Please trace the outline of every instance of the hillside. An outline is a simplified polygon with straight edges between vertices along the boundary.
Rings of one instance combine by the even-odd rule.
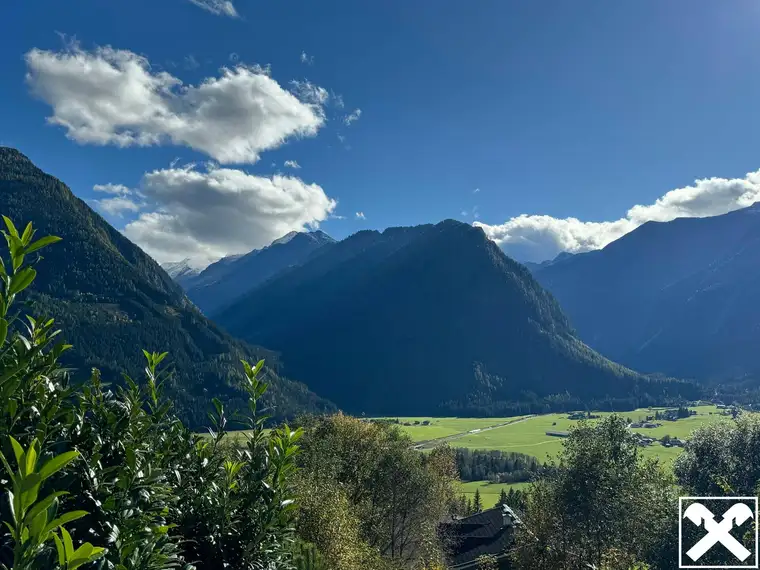
[[[611,399],[622,407],[676,392],[692,393],[694,386],[649,379],[605,359],[577,340],[555,299],[536,282],[526,268],[506,256],[480,229],[449,220],[435,225],[362,232],[319,250],[305,263],[273,278],[218,315],[217,321],[235,335],[281,352],[289,374],[309,379],[310,386],[352,413],[382,414],[499,413],[542,410]]]
[[[207,319],[189,302],[178,285],[148,256],[95,213],[60,181],[36,168],[25,156],[13,149],[0,147],[0,211],[20,224],[32,221],[40,235],[54,234],[64,240],[50,248],[37,266],[38,275],[30,295],[31,313],[54,318],[74,348],[67,363],[76,368],[75,377],[88,374],[91,367],[99,367],[108,380],[118,379],[122,369],[138,379],[144,366],[141,349],[168,351],[175,370],[171,394],[181,414],[193,424],[205,422],[210,399],[215,396],[240,405],[239,392],[231,386],[240,373],[240,358],[254,360],[265,356],[274,364],[274,355],[262,349],[255,349],[233,339]],[[299,412],[330,409],[331,405],[311,392],[302,384],[275,377],[272,372],[269,402],[280,416]]]
[[[323,246],[335,242],[330,236],[320,231],[311,232],[291,232],[264,248],[252,251],[246,254],[226,257],[210,265],[200,273],[189,275],[187,271],[179,271],[175,279],[185,290],[189,298],[207,315],[213,315],[279,272],[292,266],[301,264],[314,252]]]
[[[644,371],[659,371],[681,377],[726,380],[758,375],[760,369],[760,287],[760,206],[756,205],[717,217],[679,219],[665,223],[649,222],[599,251],[573,256],[534,270],[535,277],[555,295],[583,340],[610,358]]]

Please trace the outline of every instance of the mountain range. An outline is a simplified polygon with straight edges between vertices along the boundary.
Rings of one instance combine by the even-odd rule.
[[[315,251],[324,245],[336,241],[322,231],[317,230],[312,232],[291,232],[273,242],[268,246],[245,254],[225,257],[199,272],[190,267],[187,260],[176,263],[165,264],[164,267],[185,290],[189,298],[207,315],[213,315],[268,279],[289,267],[301,264]]]
[[[755,205],[719,216],[703,218],[682,218],[667,222],[649,222],[600,250],[561,258],[547,264],[531,267],[536,279],[556,297],[581,338],[591,346],[612,359],[643,371],[656,371],[684,378],[718,381],[760,378],[760,205]]]
[[[525,267],[506,256],[479,228],[451,220],[432,225],[360,232],[341,241],[323,245],[304,262],[274,275],[213,317],[233,335],[280,352],[287,372],[297,378],[307,378],[311,388],[351,413],[384,414],[490,414],[578,406],[580,402],[607,402],[606,406],[640,404],[670,396],[695,394],[694,386],[658,378],[648,378],[604,358],[576,338],[557,301],[538,284]]]
[[[90,372],[91,366],[100,368],[105,380],[118,380],[122,371],[139,379],[144,365],[141,349],[167,351],[173,366],[173,376],[169,386],[170,394],[181,414],[194,426],[205,422],[211,398],[218,397],[234,406],[243,405],[235,385],[242,372],[241,359],[256,361],[264,356],[273,367],[277,365],[276,354],[234,339],[205,317],[187,298],[183,291],[156,262],[111,226],[58,180],[35,167],[29,159],[16,150],[0,146],[0,211],[22,226],[31,221],[40,235],[55,235],[64,239],[45,251],[44,258],[36,265],[37,277],[27,299],[30,303],[29,312],[38,316],[53,317],[69,343],[74,345],[65,363],[74,368],[74,379]],[[270,369],[269,403],[281,417],[308,411],[316,412],[334,409],[333,405],[317,396],[300,383],[280,378]]]

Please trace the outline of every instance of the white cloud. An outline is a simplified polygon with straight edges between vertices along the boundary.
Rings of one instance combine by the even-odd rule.
[[[301,63],[303,63],[307,65],[313,65],[314,61],[314,56],[311,56],[307,54],[308,53],[302,51],[300,58]]]
[[[238,14],[232,2],[228,0],[188,0],[193,4],[216,15],[238,18]]]
[[[304,101],[313,105],[320,109],[324,105],[326,104],[330,96],[327,90],[314,84],[307,80],[302,81],[296,80],[291,80],[292,92],[296,94],[301,101]]]
[[[221,168],[210,165],[203,171],[192,166],[154,171],[145,174],[141,182],[141,191],[154,205],[153,211],[144,213],[124,228],[124,234],[160,262],[186,258],[190,258],[199,263],[206,263],[225,255],[243,253],[262,246],[287,233],[316,227],[331,215],[337,204],[335,200],[328,197],[319,185],[306,183],[295,177],[276,175],[269,177],[256,176],[237,169]]]
[[[358,108],[352,112],[344,117],[344,121],[345,125],[349,126],[360,118],[362,114],[362,110]]]
[[[355,215],[356,219],[366,220],[366,217],[364,213],[362,212],[356,212]]]
[[[299,163],[297,161],[293,160],[287,160],[284,162],[284,166],[290,168],[296,169],[300,169],[301,167]]]
[[[107,184],[97,184],[93,186],[93,191],[117,195],[126,195],[131,193],[131,190],[126,186],[119,184],[115,184],[109,183]]]
[[[629,209],[625,217],[612,221],[590,222],[572,218],[560,219],[544,215],[519,215],[498,226],[475,222],[481,228],[509,254],[523,261],[540,261],[553,258],[562,251],[576,253],[599,249],[649,221],[665,222],[681,217],[705,217],[718,215],[749,206],[760,199],[760,170],[748,174],[743,178],[730,179],[720,178],[697,179],[693,185],[669,191],[651,205],[636,205]]]
[[[291,137],[314,136],[325,121],[323,105],[327,99],[327,91],[308,82],[300,83],[296,94],[285,89],[269,75],[269,68],[241,65],[221,69],[218,77],[208,77],[197,85],[183,85],[180,79],[166,72],[153,71],[147,59],[130,51],[103,47],[87,52],[75,44],[60,52],[32,49],[25,56],[28,69],[27,81],[36,95],[51,106],[53,111],[47,122],[65,127],[68,137],[82,144],[129,146],[150,146],[168,143],[187,146],[204,153],[223,164],[256,162],[261,152],[278,147]]]
[[[475,188],[473,191],[474,195],[476,193],[479,193],[480,192],[480,188]]]
[[[121,217],[124,212],[137,212],[142,208],[143,204],[138,203],[132,196],[136,196],[143,197],[140,193],[136,192],[124,185],[108,183],[106,184],[95,184],[92,189],[96,192],[108,194],[114,197],[93,200],[95,207],[102,212],[115,216]]]
[[[96,208],[103,212],[116,216],[121,216],[125,212],[136,212],[141,209],[141,205],[136,202],[131,198],[124,196],[115,196],[117,197],[96,200],[94,201]]]

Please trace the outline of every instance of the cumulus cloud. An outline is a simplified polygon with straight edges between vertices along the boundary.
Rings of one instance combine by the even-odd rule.
[[[207,165],[204,170],[191,166],[158,170],[144,174],[140,187],[142,194],[156,206],[151,211],[143,213],[124,228],[124,234],[160,262],[188,258],[202,264],[226,255],[246,252],[266,245],[275,239],[289,232],[314,228],[330,216],[336,206],[336,201],[328,197],[319,185],[306,183],[299,178],[280,175],[266,177],[249,174],[244,171]]]
[[[95,192],[111,195],[113,197],[93,200],[94,205],[100,211],[115,216],[121,217],[124,212],[137,212],[144,206],[135,199],[142,196],[140,193],[136,192],[124,185],[108,183],[106,184],[97,184],[92,187]]]
[[[352,112],[344,117],[344,122],[346,126],[350,126],[353,122],[358,121],[361,116],[362,110],[358,108]]]
[[[313,136],[325,122],[324,105],[328,98],[327,90],[307,82],[298,82],[295,90],[285,89],[270,76],[268,68],[238,64],[231,68],[223,67],[218,76],[208,77],[196,85],[184,85],[181,80],[167,72],[153,70],[146,58],[127,50],[119,50],[108,46],[86,51],[73,44],[61,52],[32,49],[25,56],[28,71],[27,80],[33,92],[53,108],[48,123],[64,127],[68,137],[82,144],[129,146],[149,146],[169,143],[186,146],[204,153],[223,164],[256,162],[261,152],[278,147],[292,137]]]
[[[696,180],[693,185],[669,191],[651,205],[636,205],[629,209],[625,216],[617,220],[596,222],[582,221],[576,218],[560,219],[544,215],[522,215],[513,218],[500,225],[492,225],[475,222],[480,227],[509,254],[522,261],[540,261],[553,258],[562,251],[577,253],[599,249],[649,221],[665,222],[681,217],[706,217],[718,215],[749,206],[760,200],[760,170],[747,174],[743,179],[709,178]]]
[[[136,202],[131,198],[124,196],[115,196],[117,197],[95,200],[94,202],[97,209],[108,214],[121,217],[124,212],[136,212],[141,209],[141,205]]]
[[[97,184],[92,187],[95,192],[101,192],[109,194],[119,195],[123,195],[130,194],[131,190],[125,185],[108,183],[109,184]]]
[[[366,217],[364,213],[360,211],[361,212],[356,212],[355,215],[356,219],[366,220]]]
[[[300,169],[301,167],[299,163],[297,161],[293,160],[287,160],[284,162],[284,166],[290,168],[296,169]]]
[[[237,18],[238,14],[232,2],[228,0],[188,0],[193,4],[215,15],[225,16]]]

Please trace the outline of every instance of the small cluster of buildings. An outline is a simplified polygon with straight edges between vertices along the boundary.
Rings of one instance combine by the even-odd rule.
[[[661,426],[663,424],[652,421],[646,421],[634,422],[630,424],[630,428],[656,428]]]

